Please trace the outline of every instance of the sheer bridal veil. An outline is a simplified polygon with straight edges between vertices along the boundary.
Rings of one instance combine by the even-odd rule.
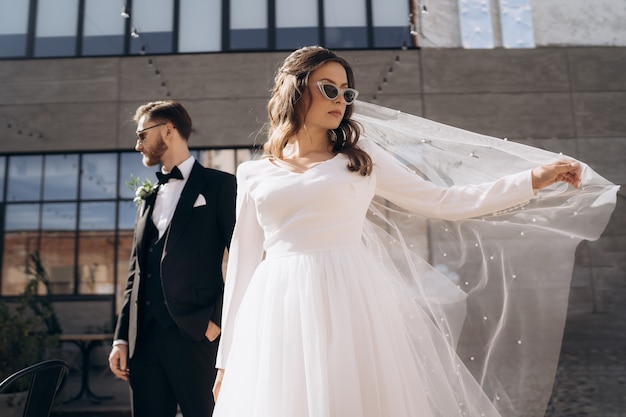
[[[435,329],[446,342],[438,348],[442,361],[447,361],[448,376],[461,404],[476,395],[474,386],[458,375],[469,372],[501,414],[508,416],[543,416],[552,388],[566,316],[570,283],[576,248],[580,240],[596,240],[604,229],[615,206],[617,187],[583,164],[583,175],[580,190],[561,182],[538,192],[537,197],[525,204],[480,218],[451,222],[421,218],[379,199],[372,203],[364,241],[378,257],[396,272],[394,283],[417,357],[420,350],[421,337],[411,333],[411,321],[417,308],[427,312]],[[543,150],[466,131],[368,103],[356,102],[354,118],[363,126],[362,134],[392,154],[410,170],[439,185],[446,186],[491,181],[504,175],[529,169],[563,156]],[[467,415],[473,415],[469,406]]]

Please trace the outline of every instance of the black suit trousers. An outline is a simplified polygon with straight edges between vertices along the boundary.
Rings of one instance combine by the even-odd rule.
[[[185,417],[211,417],[214,406],[212,389],[216,374],[215,364],[219,338],[212,342],[206,340],[196,341],[182,334],[176,325],[163,329],[154,319],[149,324],[140,330],[141,334],[133,356],[130,360],[130,382],[133,417],[175,417],[178,403]]]

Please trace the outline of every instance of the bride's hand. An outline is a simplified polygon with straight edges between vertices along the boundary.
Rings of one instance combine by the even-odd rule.
[[[580,163],[570,160],[557,160],[532,169],[532,181],[533,189],[538,190],[560,181],[568,183],[578,189],[581,180],[582,170]]]
[[[221,385],[225,370],[223,369],[218,369],[217,375],[214,384],[212,391],[213,393],[214,401],[217,402],[218,397],[221,386]]]

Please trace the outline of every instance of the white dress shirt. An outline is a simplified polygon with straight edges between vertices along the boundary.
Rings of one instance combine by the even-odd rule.
[[[161,238],[167,229],[172,217],[184,187],[192,169],[195,159],[192,155],[181,164],[177,165],[184,178],[182,179],[171,179],[165,184],[160,185],[158,191],[152,215],[152,219],[159,232],[159,238]],[[165,174],[170,173],[164,169],[161,170]]]

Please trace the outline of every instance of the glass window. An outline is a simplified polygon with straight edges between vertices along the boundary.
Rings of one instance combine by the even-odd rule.
[[[31,156],[13,156],[9,158],[9,165],[7,189],[7,201],[32,201],[40,199],[42,166],[42,155],[33,155]]]
[[[78,170],[79,160],[77,154],[68,154],[64,155],[46,155],[44,163],[45,169],[43,190],[44,194],[44,200],[74,200],[77,198]]]
[[[79,294],[114,294],[114,262],[115,244],[114,231],[107,231],[105,232],[81,232],[79,238],[79,257],[78,262]]]
[[[82,161],[81,178],[81,199],[92,199],[115,198],[116,194],[117,156],[117,154],[111,153],[104,153],[102,154],[89,154],[83,155]]]
[[[38,57],[63,56],[73,56],[76,52],[76,36],[78,16],[78,0],[38,0],[36,30],[35,49],[34,54]]]
[[[2,156],[0,156],[0,201],[1,203],[4,199],[5,172],[6,166],[6,157]]]
[[[121,15],[121,9],[124,3],[123,1],[118,2],[109,0],[86,0],[85,5],[83,28],[83,40],[81,53],[84,55],[114,55],[123,54],[124,50],[124,42],[125,20]]]
[[[74,230],[58,231],[46,231],[41,233],[40,240],[40,252],[42,264],[49,276],[51,287],[52,294],[73,294],[75,286],[75,260],[76,234]]]
[[[199,161],[203,166],[212,168],[226,172],[232,173],[236,173],[236,164],[235,151],[231,149],[224,149],[222,150],[209,150],[201,152],[199,156]]]
[[[135,219],[137,211],[137,207],[134,202],[130,201],[120,201],[118,208],[118,215],[119,213],[118,222],[118,228],[121,230],[134,230]]]
[[[535,43],[530,0],[499,0],[499,5],[502,31],[503,45],[506,48],[535,48]]]
[[[413,45],[410,35],[409,20],[409,3],[405,0],[373,0],[372,9],[374,32],[374,47],[390,47],[394,48]]]
[[[112,202],[81,203],[80,220],[79,247],[78,266],[79,290],[80,294],[112,294],[114,290],[114,273],[113,269],[114,263],[115,237],[115,216],[116,204]]]
[[[0,9],[3,13],[0,13],[0,57],[21,57],[26,55],[27,31],[28,25],[29,1],[0,0]]]
[[[116,297],[116,305],[118,309],[122,306],[125,283],[129,267],[129,260],[132,252],[133,234],[133,230],[121,230],[118,232],[117,257],[117,263],[115,266],[117,276]]]
[[[5,231],[20,231],[39,230],[39,216],[40,204],[7,204],[5,211]]]
[[[42,230],[76,230],[76,203],[47,203],[42,205],[42,222],[41,226]]]
[[[169,53],[173,52],[173,10],[174,12],[173,0],[133,0],[130,16],[132,21],[131,26],[137,31],[138,36],[132,38],[131,45],[131,53],[137,54],[141,52],[142,50],[149,54],[156,53]]]
[[[217,51],[221,51],[222,13],[221,8],[222,0],[181,0],[180,5],[179,41],[178,48],[178,52],[194,52]]]
[[[254,159],[258,156],[256,150],[252,149],[245,148],[243,149],[237,149],[236,152],[236,161],[237,167],[240,163]]]
[[[367,30],[366,7],[365,0],[348,0],[344,1],[328,0],[324,0],[324,14],[326,45],[329,48],[363,48],[367,47]]]
[[[141,155],[136,152],[121,153],[120,164],[119,196],[122,198],[134,198],[135,194],[126,183],[131,180],[131,176],[139,179],[140,183],[142,183],[147,179],[154,183],[157,181],[155,173],[161,168],[159,166],[151,167],[145,167],[141,161]]]
[[[25,273],[26,264],[29,254],[38,249],[39,234],[38,230],[39,210],[39,204],[28,205],[16,204],[7,206],[6,217],[6,224],[13,227],[5,229],[3,251],[2,274],[2,295],[17,295],[22,292],[27,281],[28,277]]]
[[[459,2],[460,23],[462,46],[469,49],[473,48],[477,49],[494,48],[494,40],[491,13],[490,3],[483,0],[466,0]]]
[[[292,50],[303,46],[319,44],[318,17],[318,6],[317,1],[305,0],[276,0],[276,45],[277,49],[285,49]]]
[[[144,167],[140,155],[136,152],[0,156],[0,185],[6,184],[6,201],[1,204],[0,219],[4,224],[1,285],[3,295],[16,295],[21,293],[28,278],[24,272],[28,256],[38,250],[43,263],[50,277],[54,294],[114,294],[120,304],[124,285],[115,286],[116,281],[123,281],[128,267],[128,260],[131,252],[137,207],[132,200],[134,193],[125,184],[132,174],[143,182],[147,177],[155,183],[155,172],[159,167]],[[253,149],[227,149],[214,150],[195,149],[190,152],[202,165],[234,173],[238,164],[254,157]],[[6,181],[2,181],[4,172],[8,172]]]
[[[81,203],[80,208],[80,215],[79,230],[111,230],[115,229],[115,202],[90,202],[88,203]]]
[[[230,0],[230,49],[263,49],[268,47],[268,30],[267,32],[268,11],[267,0],[263,0],[251,2],[248,0]]]

